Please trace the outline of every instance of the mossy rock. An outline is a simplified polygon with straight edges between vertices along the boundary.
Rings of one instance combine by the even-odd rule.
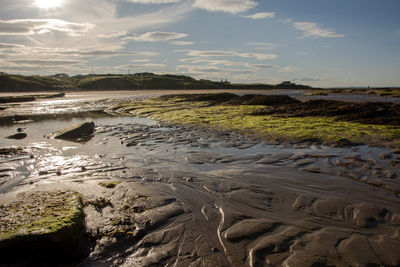
[[[0,250],[2,255],[0,258],[0,265],[5,264],[19,264],[26,261],[33,262],[62,262],[71,263],[78,262],[84,258],[87,254],[88,243],[84,237],[85,228],[82,199],[78,193],[69,191],[57,191],[53,192],[43,192],[25,193],[18,196],[18,201],[5,205],[0,206]]]
[[[106,188],[111,189],[115,188],[115,187],[122,182],[118,181],[113,181],[111,182],[100,182],[99,185]]]
[[[347,138],[342,137],[338,137],[335,141],[335,146],[340,147],[345,147],[357,145],[357,144],[353,142]]]

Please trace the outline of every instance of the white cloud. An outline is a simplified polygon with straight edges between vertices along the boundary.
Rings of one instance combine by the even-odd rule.
[[[252,0],[196,0],[194,4],[193,3],[193,7],[215,12],[216,11],[231,13],[235,14],[247,11],[257,6],[257,2],[256,2]]]
[[[251,15],[244,16],[244,17],[249,18],[256,20],[258,19],[273,18],[275,17],[275,13],[273,12],[258,12],[260,13],[256,13]]]
[[[309,77],[297,78],[293,79],[293,81],[298,82],[317,82],[326,80],[326,79],[316,76],[318,77]]]
[[[0,43],[0,50],[16,49],[20,49],[24,47],[24,46],[20,44],[10,43]]]
[[[22,61],[18,63],[9,61],[0,68],[4,71],[10,70],[40,74],[47,74],[53,71],[69,71],[73,73],[87,70],[100,65],[109,65],[103,60],[107,58],[122,57],[126,60],[148,58],[159,54],[152,51],[135,51],[129,41],[123,39],[132,36],[131,32],[140,32],[145,33],[161,27],[165,27],[186,17],[193,10],[192,1],[176,1],[176,4],[147,9],[143,12],[128,13],[122,16],[119,11],[123,1],[107,0],[72,0],[64,1],[62,8],[41,10],[29,3],[34,0],[7,0],[2,2],[0,10],[0,58],[6,60],[31,60],[30,64],[38,60],[49,62],[51,60],[60,65],[53,69],[44,65],[22,65]],[[74,65],[69,60],[82,60],[84,65]],[[174,41],[173,35],[166,40]],[[155,42],[158,37],[150,36]],[[106,71],[108,67],[98,67]],[[67,65],[61,65],[63,60]]]
[[[128,69],[145,68],[149,68],[153,69],[155,68],[159,69],[161,68],[165,68],[166,66],[165,64],[151,63],[145,63],[143,64],[130,64],[126,65],[116,66],[113,68],[122,69]]]
[[[276,59],[278,56],[275,54],[252,53],[240,53],[232,51],[210,50],[189,50],[185,51],[177,51],[180,52],[186,52],[188,56],[197,57],[235,57],[250,58],[254,58],[258,60],[267,60]]]
[[[298,69],[292,66],[282,67],[276,65],[270,64],[255,64],[247,62],[238,61],[222,60],[217,59],[197,58],[187,58],[185,59],[180,59],[181,62],[195,64],[206,64],[204,65],[197,65],[197,67],[202,67],[206,66],[215,68],[217,66],[223,66],[236,67],[243,70],[243,69],[252,70],[272,70],[280,72],[292,72],[297,70]],[[183,66],[196,66],[194,65],[180,65]]]
[[[90,59],[96,59],[120,56],[133,56],[150,57],[158,55],[158,53],[150,51],[127,51],[116,49],[118,50],[85,50],[71,49],[55,48],[41,47],[37,46],[33,47],[29,46],[16,44],[0,43],[0,52],[6,50],[6,53],[3,53],[3,57],[7,59],[18,59],[16,60],[24,59],[29,60],[33,58],[35,60],[41,59],[46,60],[65,60],[65,58],[76,60],[81,58]]]
[[[175,68],[177,68],[177,70],[186,70],[186,72],[191,73],[211,73],[215,74],[216,73],[220,73],[221,71],[218,67],[214,66],[205,66],[187,65],[179,65]]]
[[[233,56],[234,54],[234,52],[225,51],[213,50],[190,50],[186,51],[179,51],[182,52],[187,52],[187,55],[195,57],[222,57]]]
[[[100,34],[96,37],[107,39],[115,39],[123,37],[125,37],[129,34],[128,33],[127,31],[123,31],[118,33],[104,34]]]
[[[291,18],[288,18],[284,19],[280,19],[279,21],[283,23],[292,23],[293,21],[293,19]]]
[[[307,37],[314,38],[322,38],[320,37],[327,38],[332,38],[345,37],[345,35],[336,33],[332,30],[330,29],[326,29],[322,28],[322,26],[312,22],[295,22],[293,24],[296,29],[302,31],[303,33],[302,39],[303,38],[309,38]]]
[[[283,45],[282,44],[267,42],[250,42],[246,44],[250,46],[254,46],[256,50],[272,50],[278,47],[283,47]]]
[[[148,59],[133,59],[135,60],[131,60],[131,62],[138,63],[146,63],[152,61]]]
[[[95,25],[88,23],[73,23],[58,19],[18,19],[16,20],[0,20],[0,35],[33,35],[37,34],[39,35],[48,33],[56,31],[57,32],[63,32],[71,36],[78,36],[88,32],[89,30],[93,29]]]
[[[194,43],[195,42],[185,41],[173,41],[169,43],[171,44],[181,46],[193,45]]]
[[[128,0],[128,1],[133,3],[148,4],[163,4],[174,3],[178,3],[182,1],[180,0]]]
[[[160,42],[167,41],[184,38],[188,36],[188,35],[183,33],[169,32],[148,32],[143,34],[135,36],[125,38],[125,40],[133,40],[139,42]]]
[[[5,62],[11,62],[16,64],[20,66],[31,66],[42,67],[44,66],[49,67],[54,66],[54,67],[58,66],[75,65],[86,63],[86,61],[78,60],[43,60],[39,59],[35,60],[16,59],[14,60],[5,60]]]
[[[240,57],[249,58],[254,58],[258,60],[267,60],[276,59],[278,56],[275,54],[270,54],[252,53],[237,53],[236,55]]]
[[[200,64],[202,63],[210,65],[215,65],[234,66],[242,66],[247,64],[248,63],[235,61],[216,59],[198,58],[184,58],[186,59],[181,59],[178,61],[182,62],[196,64]]]

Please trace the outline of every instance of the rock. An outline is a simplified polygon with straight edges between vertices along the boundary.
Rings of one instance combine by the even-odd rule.
[[[382,159],[390,159],[392,157],[392,153],[390,152],[385,152],[387,153],[383,153],[378,156]]]
[[[0,206],[0,249],[2,256],[0,259],[0,265],[7,264],[20,266],[19,264],[25,262],[37,262],[38,266],[41,261],[51,265],[54,265],[50,263],[76,263],[87,256],[87,242],[83,235],[85,228],[82,200],[80,195],[74,192],[61,191],[49,192],[41,192],[25,193],[18,195],[18,200],[14,202]]]
[[[25,133],[16,133],[18,134],[11,135],[6,138],[10,139],[14,139],[19,140],[23,139],[27,137],[27,134]]]
[[[57,132],[53,133],[54,138],[77,142],[78,141],[85,141],[90,140],[90,139],[93,135],[95,130],[95,126],[94,122],[85,122],[85,123],[74,125],[70,127]]]
[[[15,148],[11,147],[9,148],[0,148],[0,155],[16,155],[25,153],[22,148]]]
[[[248,94],[242,96],[236,97],[228,101],[228,104],[237,105],[257,105],[274,106],[286,104],[295,104],[300,103],[300,101],[290,97],[286,95],[270,95],[252,94]]]

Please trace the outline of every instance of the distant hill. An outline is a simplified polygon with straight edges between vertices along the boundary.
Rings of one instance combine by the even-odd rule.
[[[41,91],[51,91],[75,87],[76,79],[68,77],[44,76],[32,76],[12,75],[4,73],[0,73],[0,92],[26,92]]]
[[[226,81],[217,82],[203,79],[197,80],[189,76],[181,75],[170,75],[172,74],[159,75],[151,73],[140,73],[129,75],[113,75],[109,74],[99,75],[79,75],[71,77],[65,74],[58,74],[51,76],[31,76],[13,75],[4,73],[0,73],[0,92],[21,92],[44,91],[84,90],[110,90],[165,89],[257,89],[265,89],[284,88],[284,83],[278,85],[256,84],[232,84]],[[311,87],[291,84],[290,89],[307,89]]]

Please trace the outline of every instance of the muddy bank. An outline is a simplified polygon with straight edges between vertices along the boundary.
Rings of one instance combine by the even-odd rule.
[[[113,108],[114,112],[131,112],[161,118],[180,116],[191,124],[158,123],[152,120],[133,117],[96,117],[94,134],[91,139],[81,143],[46,138],[50,133],[87,120],[85,116],[78,121],[56,120],[58,115],[52,115],[51,119],[24,123],[28,137],[22,140],[4,140],[9,146],[0,148],[0,207],[3,211],[0,216],[1,227],[8,225],[9,229],[23,229],[26,221],[33,222],[49,217],[59,223],[65,215],[56,213],[64,209],[60,202],[68,204],[60,192],[79,197],[78,214],[83,221],[72,220],[81,229],[72,236],[74,246],[63,246],[51,239],[40,243],[45,248],[40,251],[53,251],[54,258],[26,253],[22,263],[49,265],[65,263],[83,266],[355,266],[400,266],[400,159],[399,150],[368,146],[328,147],[312,140],[300,142],[275,139],[255,138],[213,125],[211,120],[199,127],[199,116],[202,123],[212,116],[221,121],[227,117],[235,118],[240,125],[247,124],[246,117],[273,120],[266,116],[249,114],[265,105],[279,107],[281,99],[287,105],[298,105],[299,102],[286,97],[267,98],[255,96],[240,97],[226,93],[216,98],[212,95],[189,96],[190,102],[183,96],[126,104]],[[21,263],[21,256],[10,253],[9,257],[0,257],[0,264]],[[4,131],[15,132],[15,125],[3,126]],[[278,116],[277,123],[283,124],[285,120]],[[8,249],[15,252],[15,247],[7,245]]]
[[[394,190],[398,184],[399,168],[390,167],[390,161],[398,161],[396,151],[364,147],[338,149],[309,144],[289,145],[265,143],[228,131],[218,131],[193,127],[134,123],[117,123],[103,124],[96,121],[96,134],[88,144],[82,144],[82,151],[90,145],[99,150],[68,154],[63,145],[56,147],[39,145],[4,150],[0,163],[2,177],[0,204],[2,208],[15,206],[20,200],[19,196],[29,196],[34,192],[76,192],[82,197],[82,211],[85,217],[85,236],[90,242],[85,245],[89,251],[85,258],[79,261],[80,266],[106,265],[135,266],[173,265],[178,266],[310,266],[314,265],[329,266],[371,265],[396,266],[400,264],[400,204],[400,200]],[[386,177],[385,170],[393,171],[393,178]],[[388,186],[372,185],[368,180],[382,183]]]
[[[276,115],[286,117],[305,117],[309,116],[316,117],[333,117],[338,120],[359,122],[369,124],[400,125],[400,104],[380,102],[368,102],[364,103],[352,102],[346,102],[330,100],[309,100],[303,102],[286,95],[272,95],[250,94],[240,96],[233,94],[223,93],[221,94],[199,94],[177,95],[168,95],[159,97],[162,100],[174,100],[178,102],[207,102],[211,105],[221,104],[228,105],[253,105],[268,106],[258,110],[253,113],[255,115]]]
[[[8,96],[0,97],[0,104],[14,103],[27,102],[34,101],[38,99],[46,99],[64,97],[65,95],[65,93],[56,93],[54,94],[42,94],[28,95],[12,96]]]
[[[151,117],[157,120],[186,125],[194,125],[211,128],[217,128],[255,135],[265,139],[292,142],[310,142],[341,146],[349,146],[359,144],[381,145],[389,147],[400,147],[400,129],[399,125],[400,105],[388,103],[357,103],[321,100],[314,100],[302,102],[285,95],[245,95],[241,96],[226,94],[207,94],[173,95],[119,104],[110,109],[110,111],[125,114],[132,114]]]
[[[317,117],[333,117],[337,120],[365,123],[366,124],[374,124],[391,125],[400,126],[400,104],[385,103],[379,102],[381,103],[360,103],[344,102],[329,100],[310,100],[305,102],[300,102],[288,104],[282,103],[280,105],[276,105],[272,107],[262,108],[254,112],[255,115],[275,115],[285,117],[304,117],[308,116]]]

